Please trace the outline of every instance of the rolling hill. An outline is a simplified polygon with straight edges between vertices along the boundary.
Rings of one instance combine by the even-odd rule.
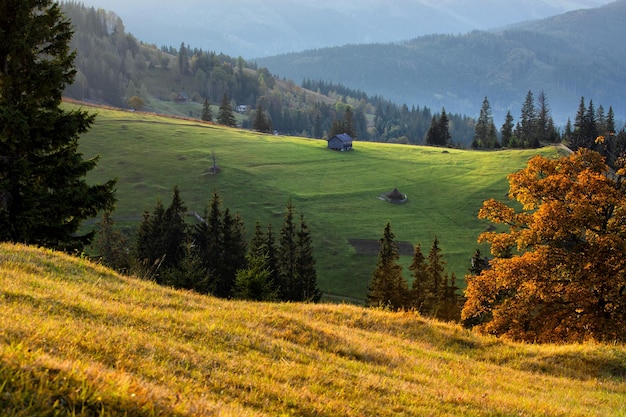
[[[523,345],[480,336],[455,326],[421,318],[413,313],[395,313],[346,305],[274,304],[227,301],[157,286],[150,282],[121,276],[86,260],[36,248],[2,243],[0,249],[0,409],[5,416],[225,416],[380,416],[413,415],[459,416],[618,416],[626,414],[626,349],[622,346],[593,344],[571,345]]]
[[[341,83],[348,87],[380,95],[399,103],[426,105],[432,108],[445,107],[447,111],[477,116],[484,96],[489,98],[497,126],[501,125],[508,109],[516,119],[528,90],[546,93],[556,123],[564,125],[568,117],[573,119],[581,95],[606,109],[612,105],[618,120],[626,121],[626,85],[623,72],[626,47],[621,40],[625,38],[626,0],[619,0],[597,8],[574,11],[553,17],[494,31],[478,31],[457,35],[428,35],[404,42],[367,44],[315,49],[270,57],[259,58],[257,62],[279,76],[295,80],[320,79]]]
[[[422,245],[422,250],[428,251],[435,236],[439,239],[448,273],[455,273],[461,286],[474,250],[478,247],[477,236],[489,226],[475,217],[482,202],[490,197],[505,198],[508,187],[506,175],[524,167],[528,159],[538,153],[557,156],[558,150],[552,147],[535,150],[510,150],[498,152],[483,152],[416,146],[356,142],[352,152],[337,152],[326,149],[326,141],[264,134],[203,123],[196,120],[184,120],[155,115],[103,109],[97,109],[98,117],[92,129],[80,139],[80,151],[87,157],[101,155],[97,167],[87,178],[96,182],[112,178],[118,178],[116,218],[119,226],[136,231],[144,211],[152,211],[158,199],[168,205],[174,185],[178,185],[188,210],[202,213],[215,189],[227,208],[242,215],[247,231],[251,233],[257,220],[264,225],[271,222],[276,232],[282,225],[284,210],[290,198],[298,214],[303,214],[312,234],[320,289],[329,295],[363,300],[376,262],[376,244],[389,220],[398,241]],[[387,203],[378,197],[396,188],[408,196],[408,202],[400,205]],[[351,239],[373,243],[374,252],[364,251],[350,244]],[[221,170],[218,175],[209,174],[214,154]],[[403,256],[402,261],[407,277],[411,256]]]

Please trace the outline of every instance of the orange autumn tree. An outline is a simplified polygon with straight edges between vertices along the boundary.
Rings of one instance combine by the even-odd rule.
[[[461,316],[465,324],[486,333],[505,336],[518,340],[540,342],[572,342],[592,339],[603,341],[626,341],[626,188],[624,182],[625,169],[612,170],[606,165],[602,156],[596,152],[582,148],[569,156],[555,159],[536,156],[529,161],[526,168],[509,176],[510,188],[509,197],[520,202],[517,209],[493,199],[484,202],[478,217],[508,227],[506,232],[491,231],[481,234],[478,241],[490,243],[494,260],[478,276],[467,276],[466,302]]]

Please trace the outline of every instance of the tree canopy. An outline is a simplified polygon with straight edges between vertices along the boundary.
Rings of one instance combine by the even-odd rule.
[[[626,340],[626,188],[623,184],[625,169],[611,170],[599,153],[583,148],[568,156],[553,160],[538,156],[530,160],[526,168],[509,176],[510,187],[509,196],[522,206],[519,210],[495,199],[485,201],[478,217],[509,227],[505,232],[493,231],[483,233],[478,240],[491,243],[491,252],[495,259],[477,276],[468,276],[467,299],[462,315],[464,320],[484,332],[527,341],[550,342],[597,340]]]
[[[93,231],[79,236],[77,232],[82,221],[96,216],[100,210],[111,209],[114,203],[114,180],[101,185],[88,185],[83,177],[96,166],[97,158],[85,159],[78,151],[78,136],[87,131],[96,117],[81,110],[67,111],[60,108],[63,88],[73,82],[76,73],[73,64],[74,56],[69,46],[72,35],[71,23],[62,13],[57,2],[49,0],[2,0],[0,4],[2,42],[0,42],[0,240],[34,244],[64,250],[80,250],[93,238]]]

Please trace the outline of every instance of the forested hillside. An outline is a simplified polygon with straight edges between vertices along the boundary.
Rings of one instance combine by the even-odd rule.
[[[549,98],[556,122],[563,124],[575,111],[577,101],[583,96],[607,107],[613,106],[619,119],[624,119],[626,114],[626,86],[622,69],[625,65],[626,47],[622,40],[626,38],[626,0],[620,0],[603,7],[572,12],[532,23],[493,32],[477,31],[460,35],[430,35],[395,44],[348,45],[340,47],[319,49],[259,59],[258,63],[283,76],[293,79],[320,78],[331,80],[374,94],[384,94],[387,98],[400,103],[421,103],[437,108],[444,107],[450,112],[477,115],[483,98],[489,96],[497,122],[501,124],[508,109],[515,113],[528,90],[544,91]]]
[[[178,47],[158,47],[145,44],[126,31],[123,21],[113,12],[87,7],[75,2],[68,2],[62,6],[76,29],[71,46],[77,50],[76,66],[78,71],[75,83],[66,88],[65,95],[71,98],[122,107],[201,118],[204,100],[216,107],[226,94],[233,109],[243,109],[236,122],[241,126],[250,128],[258,110],[267,113],[272,130],[285,134],[319,138],[325,137],[331,130],[334,121],[346,119],[346,110],[350,108],[355,137],[360,140],[417,144],[423,143],[433,117],[444,110],[425,107],[398,105],[380,96],[369,96],[362,91],[347,88],[340,84],[317,80],[308,80],[303,87],[285,79],[279,79],[266,69],[243,59],[194,48],[183,43]],[[474,120],[465,116],[448,112],[447,116],[450,121],[451,143],[461,146],[469,145],[473,136]]]

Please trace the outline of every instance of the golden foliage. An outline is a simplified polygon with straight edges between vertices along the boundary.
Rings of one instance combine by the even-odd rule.
[[[519,211],[493,199],[484,202],[478,217],[509,227],[507,232],[489,232],[479,235],[479,241],[488,242],[495,257],[490,267],[478,276],[469,276],[463,318],[465,322],[487,333],[508,336],[515,339],[542,342],[596,340],[626,340],[626,190],[620,176],[611,172],[600,154],[586,149],[559,159],[549,159],[539,156],[530,160],[526,168],[509,176],[510,187],[509,196],[522,204]],[[505,257],[513,249],[517,249],[518,255]]]

